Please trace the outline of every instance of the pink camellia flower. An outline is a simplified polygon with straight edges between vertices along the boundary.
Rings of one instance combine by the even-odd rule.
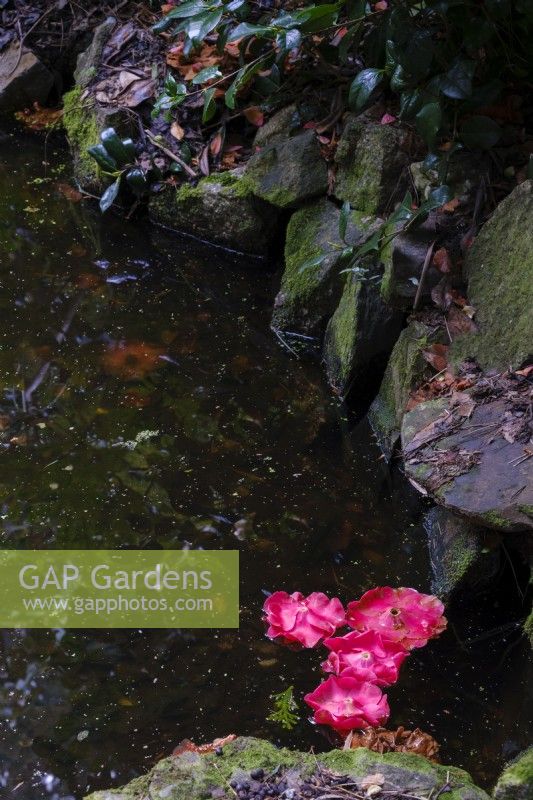
[[[278,637],[282,637],[289,642],[299,642],[305,647],[310,648],[316,646],[324,637],[332,635],[339,626],[346,624],[345,611],[340,601],[336,598],[330,599],[323,593],[315,592],[306,597],[301,592],[295,592],[290,595],[283,591],[276,591],[265,602],[263,607],[264,619],[268,624],[267,636],[272,639]]]
[[[314,709],[313,719],[316,723],[328,725],[343,735],[353,729],[381,725],[387,720],[390,713],[387,698],[375,684],[368,682],[362,682],[352,677],[344,677],[330,676],[327,680],[320,684],[315,690],[304,697],[306,703]]]
[[[324,641],[324,645],[331,651],[329,657],[321,666],[325,672],[331,672],[342,677],[348,676],[353,677],[363,682],[368,681],[384,686],[392,684],[397,681],[400,667],[408,654],[402,645],[390,640],[384,639],[374,631],[368,631],[361,633],[354,631],[341,637],[329,638]]]
[[[353,601],[348,604],[347,621],[350,626],[360,631],[373,630],[384,638],[398,643],[408,650],[425,645],[429,639],[436,637],[446,628],[447,622],[443,615],[444,607],[440,600],[434,596],[422,594],[411,588],[400,588],[380,587],[367,591],[359,601]]]

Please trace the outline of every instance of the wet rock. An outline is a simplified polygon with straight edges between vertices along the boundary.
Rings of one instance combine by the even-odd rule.
[[[19,42],[12,42],[0,55],[0,112],[10,112],[32,107],[35,102],[44,105],[46,101],[54,83],[53,75],[44,65],[30,50],[23,46],[21,52]]]
[[[91,43],[87,49],[78,56],[77,65],[73,75],[77,86],[83,89],[86,88],[91,81],[96,75],[101,61],[102,53],[107,42],[111,35],[116,24],[116,19],[113,17],[108,17],[95,29]]]
[[[385,249],[382,255],[384,270],[381,290],[384,301],[396,308],[407,311],[412,309],[420,280],[424,262],[428,248],[436,238],[435,216],[431,215],[422,224],[402,234],[398,234]],[[430,266],[426,274],[421,298],[423,302],[429,299],[431,290],[442,278],[442,274],[433,266]]]
[[[487,169],[487,157],[485,153],[475,154],[471,151],[465,152],[458,151],[452,155],[448,162],[444,181],[450,188],[453,197],[463,197],[468,195],[479,185],[480,177]],[[415,188],[422,199],[427,199],[431,191],[442,184],[443,180],[438,171],[427,167],[424,161],[410,163],[409,168],[413,182]]]
[[[376,124],[365,118],[349,115],[336,151],[335,159],[337,166],[335,194],[339,199],[349,201],[354,208],[369,214],[380,214],[393,208],[395,202],[399,200],[407,184],[407,167],[409,159],[405,150],[405,134],[401,129],[388,125]]]
[[[296,130],[300,127],[300,117],[296,104],[291,104],[276,113],[258,130],[254,140],[254,147],[261,147],[286,140]]]
[[[327,165],[321,154],[319,144],[314,131],[309,130],[290,138],[268,144],[250,158],[245,170],[245,177],[255,195],[277,207],[294,209],[313,198],[326,193],[328,184]]]
[[[530,747],[510,763],[502,773],[498,781],[494,790],[494,796],[495,800],[533,800],[533,747]]]
[[[460,361],[467,357],[475,357],[483,368],[496,368],[500,369],[517,368],[533,353],[533,327],[531,323],[531,310],[533,301],[533,181],[528,180],[516,188],[496,209],[489,221],[485,223],[465,258],[464,269],[468,284],[469,303],[477,310],[475,319],[479,329],[479,333],[460,335],[452,345],[451,354],[454,361]]]
[[[323,357],[329,382],[336,393],[345,397],[354,383],[377,358],[386,356],[390,353],[400,333],[403,316],[392,310],[382,299],[378,282],[372,279],[379,276],[377,272],[369,272],[363,279],[352,273],[348,273],[340,302],[327,327],[324,344]]]
[[[287,229],[285,249],[285,266],[280,289],[275,301],[271,326],[276,330],[292,331],[317,337],[321,336],[342,295],[345,276],[339,274],[344,266],[341,256],[343,245],[339,235],[339,209],[324,197],[293,213]],[[352,245],[357,243],[373,224],[373,218],[363,218],[360,214],[352,213],[347,229],[346,243]],[[323,262],[318,265],[302,268],[307,260],[327,254]]]
[[[391,353],[379,391],[369,410],[369,420],[385,456],[389,460],[395,444],[399,437],[402,419],[405,411],[411,389],[420,384],[432,374],[422,354],[423,349],[438,340],[440,335],[427,326],[419,322],[412,322],[401,333]]]
[[[176,191],[165,191],[150,198],[149,211],[152,220],[163,225],[236,250],[257,255],[266,255],[275,237],[277,228],[277,217],[276,210],[253,195],[247,182],[234,173],[222,173],[204,179],[195,187],[185,184]]]
[[[406,472],[409,478],[447,509],[470,518],[482,526],[501,531],[533,530],[533,458],[523,459],[525,449],[520,441],[509,442],[499,432],[506,410],[506,401],[498,398],[475,406],[470,416],[460,416],[449,397],[419,404],[403,418],[401,436]]]
[[[278,748],[263,740],[241,737],[224,747],[222,756],[187,752],[161,761],[146,775],[136,779],[121,789],[96,792],[88,796],[87,800],[141,800],[148,797],[158,800],[204,800],[209,797],[234,798],[236,794],[233,786],[250,784],[252,771],[263,769],[265,774],[285,770],[287,790],[293,798],[297,799],[299,781],[308,779],[319,766],[356,780],[380,773],[384,783],[390,783],[401,793],[422,796],[438,791],[449,782],[448,800],[488,800],[486,793],[474,785],[469,775],[460,769],[435,764],[420,756],[392,753],[381,755],[363,748],[352,750],[336,750],[315,757],[307,753]],[[222,795],[220,789],[226,790]]]
[[[435,507],[426,514],[424,525],[428,539],[428,546],[433,577],[431,586],[432,592],[438,596],[446,603],[482,586],[487,583],[497,574],[500,563],[500,539],[498,534],[475,526],[467,520],[439,507]]]

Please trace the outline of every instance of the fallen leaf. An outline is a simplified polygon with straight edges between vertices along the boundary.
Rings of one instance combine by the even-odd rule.
[[[382,117],[379,124],[384,125],[391,124],[395,122],[397,118],[391,114],[385,113]]]
[[[452,304],[453,298],[449,281],[446,277],[443,277],[439,283],[431,290],[431,297],[436,306],[443,311],[447,311]]]
[[[224,137],[222,131],[218,131],[215,135],[211,140],[209,144],[209,150],[213,156],[217,156],[220,152],[222,148]]]
[[[184,138],[185,132],[182,126],[176,121],[174,121],[171,126],[170,131],[171,135],[180,142]]]
[[[251,106],[243,110],[243,114],[247,121],[255,126],[259,127],[263,126],[264,122],[264,114],[260,107],[256,106]]]
[[[438,372],[440,372],[446,369],[448,362],[448,355],[449,347],[443,344],[435,343],[421,352],[425,360]]]
[[[63,109],[55,109],[43,108],[35,101],[32,112],[27,109],[23,111],[17,112],[15,114],[16,119],[32,130],[42,130],[52,128],[58,125],[63,113]]]
[[[67,199],[72,202],[78,202],[82,200],[84,195],[80,192],[69,184],[65,183],[58,183],[56,186],[57,190]]]
[[[109,347],[102,356],[101,361],[104,369],[107,373],[127,379],[143,378],[161,366],[161,356],[165,353],[162,348],[140,341],[117,343]]]
[[[453,305],[448,309],[447,320],[447,328],[453,340],[458,334],[473,333],[478,331],[478,327],[471,317],[461,309],[454,305]]]
[[[453,271],[453,265],[449,253],[445,247],[440,248],[434,253],[432,263],[440,272],[445,274]]]
[[[448,213],[453,213],[457,208],[461,202],[459,198],[453,198],[442,206],[442,210]]]
[[[381,773],[376,773],[367,776],[361,780],[361,787],[364,791],[370,788],[370,787],[377,786],[380,788],[384,785],[385,781],[385,776]]]
[[[516,370],[516,374],[521,376],[524,377],[529,377],[530,374],[533,373],[533,364],[527,366],[520,370]]]
[[[206,145],[203,150],[201,156],[199,160],[199,166],[200,170],[204,176],[209,176],[210,172],[209,160],[209,156],[210,146]]]

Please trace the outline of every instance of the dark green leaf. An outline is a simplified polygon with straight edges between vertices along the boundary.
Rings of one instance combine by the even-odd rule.
[[[414,118],[420,109],[422,102],[420,91],[416,90],[415,91],[402,93],[400,99],[400,109],[399,118],[403,120],[409,120]]]
[[[228,37],[229,42],[242,38],[253,35],[260,38],[275,38],[276,32],[274,28],[270,26],[265,26],[255,25],[248,23],[241,23],[234,29]]]
[[[339,235],[342,241],[345,241],[346,233],[350,215],[351,211],[351,207],[349,201],[345,201],[342,207],[339,219]]]
[[[488,117],[479,115],[480,116],[473,116],[464,121],[460,130],[461,137],[464,143],[469,147],[487,150],[493,147],[500,139],[502,132],[501,128],[495,121]]]
[[[217,66],[209,66],[199,71],[192,80],[192,83],[195,85],[205,83],[211,80],[216,77],[220,77],[222,74]]]
[[[366,103],[374,91],[383,80],[383,71],[374,68],[370,68],[361,71],[356,77],[350,86],[348,103],[350,108],[355,111],[359,111]]]
[[[212,119],[216,112],[216,103],[214,97],[216,90],[215,86],[204,90],[204,103],[202,115],[202,122],[205,123]]]
[[[103,214],[109,209],[116,199],[119,191],[120,185],[121,176],[119,176],[104,192],[101,197],[99,203],[100,209]]]
[[[110,127],[102,132],[100,137],[103,145],[111,157],[121,166],[131,162],[131,148],[128,144],[124,144],[117,134],[114,128]]]
[[[321,266],[328,255],[322,252],[320,255],[307,259],[300,267],[298,271],[302,272],[310,268]]]
[[[417,128],[420,134],[429,147],[433,149],[437,135],[442,123],[442,111],[439,103],[428,103],[416,114],[416,122]]]
[[[475,62],[465,59],[458,59],[443,77],[440,88],[443,94],[453,99],[466,99],[472,94],[472,80],[475,69]]]
[[[148,192],[149,186],[148,182],[142,170],[138,168],[132,168],[126,173],[125,178],[129,187],[137,197],[141,197]]]
[[[189,40],[194,43],[201,43],[208,34],[213,31],[222,19],[223,10],[216,10],[203,13],[191,18],[178,26],[178,30],[184,30]]]
[[[117,165],[114,159],[109,154],[102,144],[89,147],[87,152],[94,158],[100,168],[101,167],[104,171],[111,172],[115,172],[117,169]]]

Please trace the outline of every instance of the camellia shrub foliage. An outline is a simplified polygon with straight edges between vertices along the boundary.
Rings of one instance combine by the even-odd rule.
[[[329,598],[321,592],[314,592],[306,597],[300,592],[277,591],[270,595],[263,605],[264,620],[268,626],[266,634],[269,638],[289,645],[310,648],[323,644],[330,653],[320,667],[330,676],[303,699],[313,710],[314,722],[331,728],[344,738],[350,731],[382,726],[387,720],[391,711],[383,688],[393,684],[398,680],[400,667],[413,649],[425,646],[429,640],[437,637],[446,629],[443,603],[435,596],[423,594],[412,588],[377,587],[366,592],[360,599],[349,602],[346,609],[338,598]],[[281,701],[277,714],[270,717],[290,727]],[[292,704],[292,688],[276,698]],[[341,636],[333,636],[338,630],[347,627],[353,630]]]
[[[519,91],[531,77],[530,41],[533,30],[533,3],[529,0],[381,0],[371,3],[361,0],[316,3],[268,0],[187,0],[164,6],[167,12],[153,29],[183,45],[183,54],[190,57],[206,40],[215,41],[220,54],[229,42],[238,43],[239,67],[225,74],[215,65],[202,69],[189,84],[168,78],[153,113],[169,115],[190,96],[203,98],[203,122],[208,122],[225,106],[232,110],[238,106],[244,89],[247,100],[277,104],[280,95],[296,94],[304,85],[329,81],[342,87],[345,107],[360,112],[377,94],[385,91],[397,107],[399,118],[414,125],[432,152],[441,138],[488,150],[499,141],[502,131],[491,110],[507,88]]]

